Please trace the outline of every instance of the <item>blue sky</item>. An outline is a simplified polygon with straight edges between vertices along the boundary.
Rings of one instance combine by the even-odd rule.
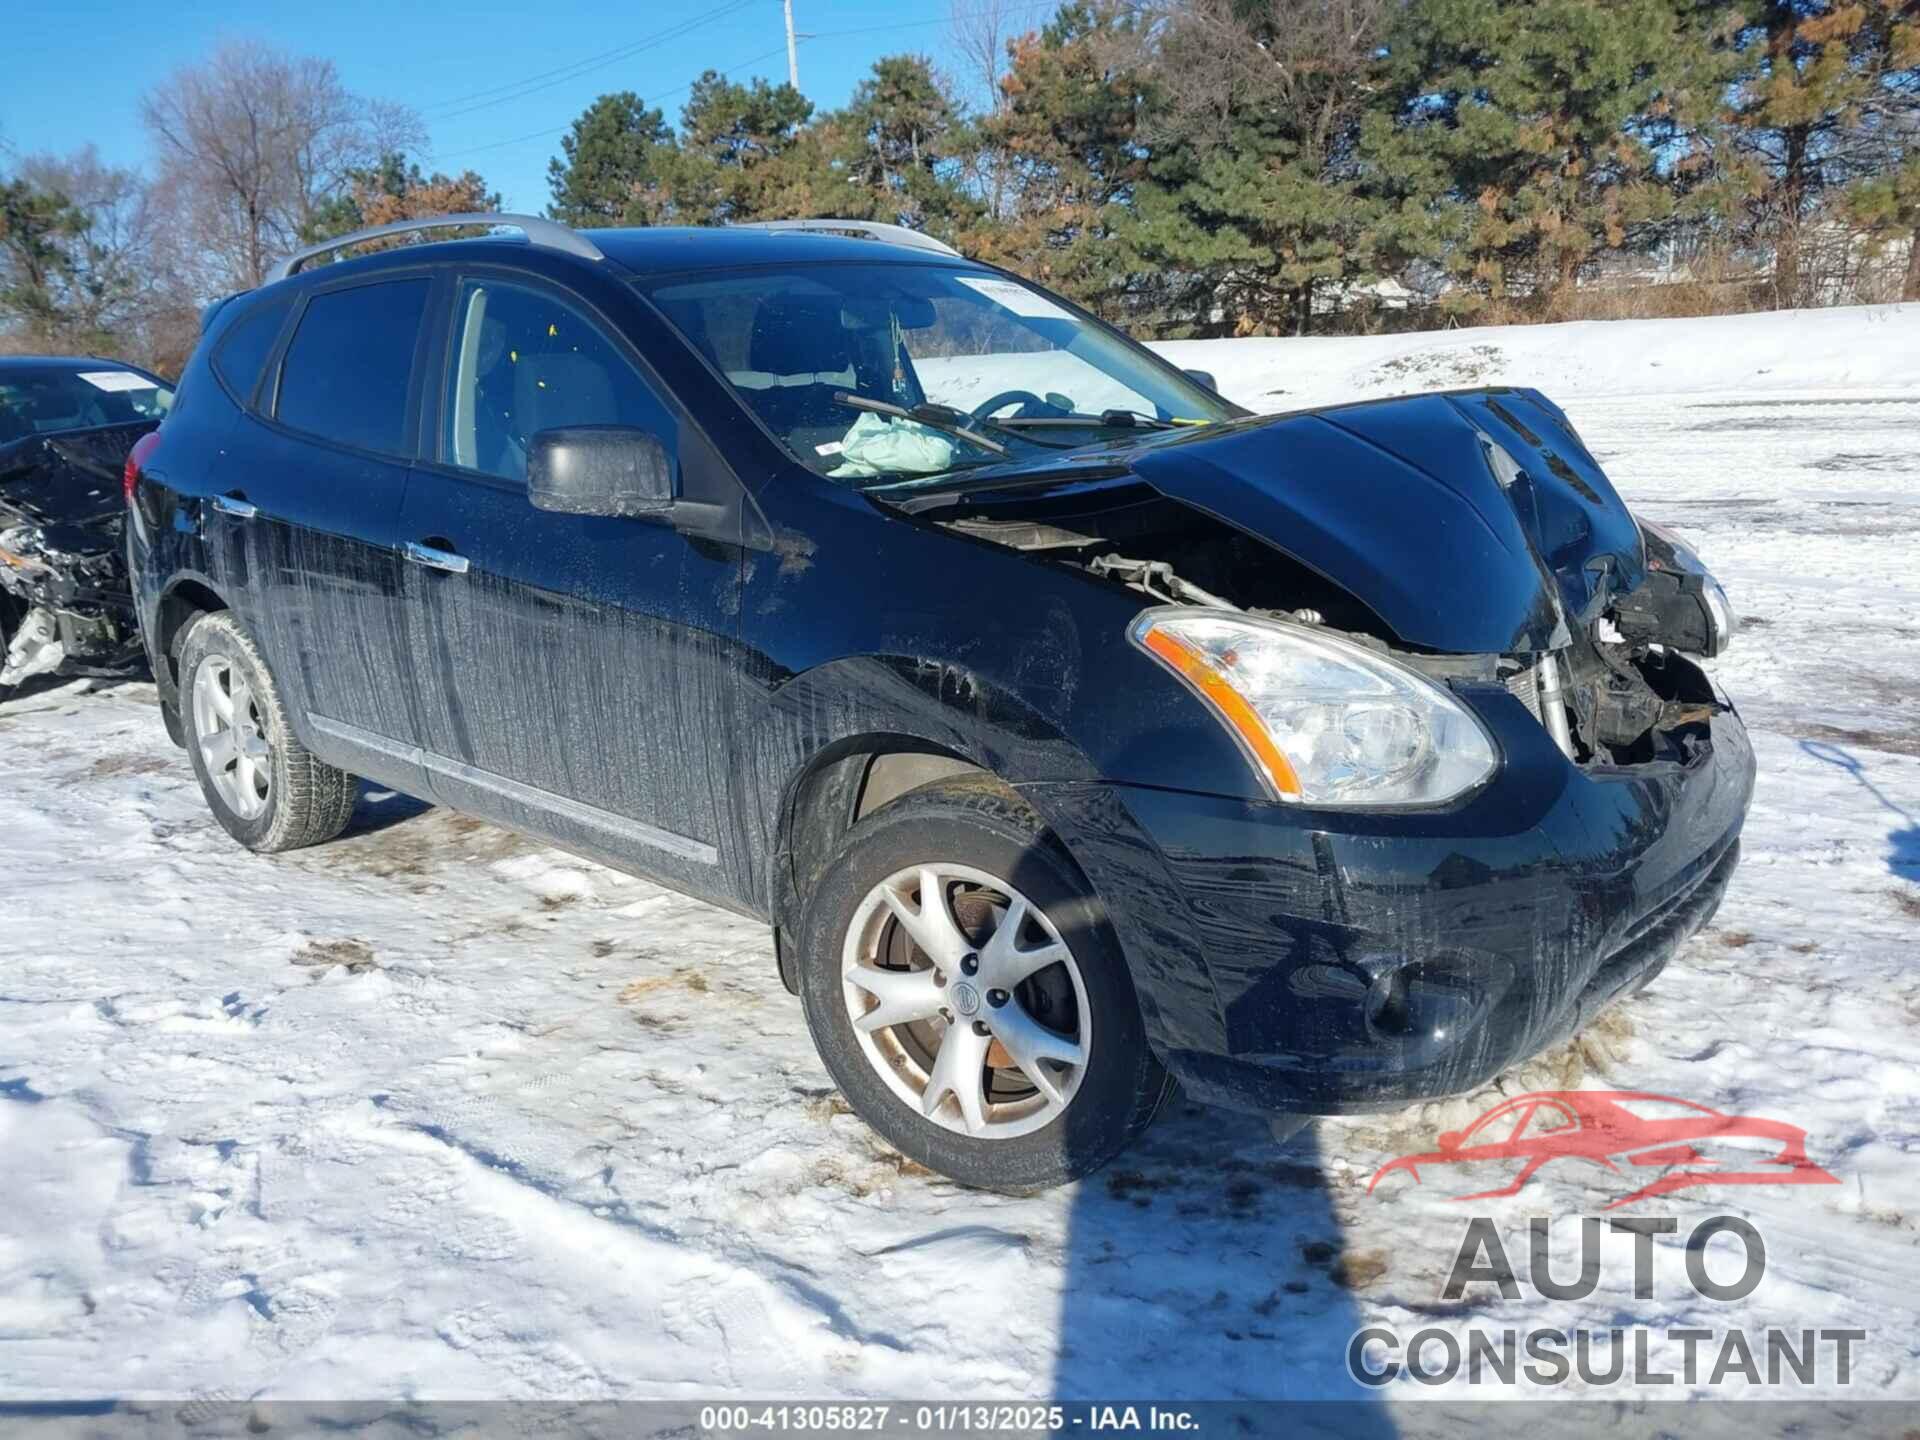
[[[17,0],[9,31],[8,81],[0,91],[0,140],[19,152],[68,151],[92,140],[111,164],[145,165],[150,151],[138,119],[138,95],[174,66],[197,59],[228,37],[256,37],[285,50],[331,57],[350,90],[411,103],[428,121],[432,169],[479,169],[514,209],[540,211],[550,199],[544,171],[562,130],[597,94],[629,87],[676,119],[688,83],[704,68],[785,79],[784,36],[780,0],[646,0],[625,9],[560,0],[450,7],[344,0],[325,5],[216,4],[199,7],[100,0]],[[796,29],[818,35],[799,47],[801,89],[822,109],[839,106],[878,56],[905,51],[927,52],[938,62],[948,47],[947,0],[795,0]],[[672,37],[587,69],[596,56],[637,47],[664,34]],[[1053,7],[1036,5],[1016,18],[1037,25]]]

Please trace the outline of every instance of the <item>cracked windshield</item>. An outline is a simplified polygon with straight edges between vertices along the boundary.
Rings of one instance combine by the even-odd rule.
[[[1103,327],[1077,316],[1042,292],[997,274],[891,264],[807,267],[656,287],[650,296],[686,338],[708,357],[772,434],[794,455],[818,473],[856,485],[924,478],[1106,440],[1122,433],[1212,423],[1235,413],[1222,400]]]

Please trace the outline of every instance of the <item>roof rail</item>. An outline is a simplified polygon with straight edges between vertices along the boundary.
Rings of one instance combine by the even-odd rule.
[[[504,213],[477,213],[440,216],[415,220],[405,220],[363,229],[300,249],[276,265],[265,277],[266,284],[289,277],[315,257],[379,237],[435,229],[479,226],[521,229],[530,244],[560,250],[589,260],[604,260],[603,252],[585,236],[567,226],[535,216]]]
[[[848,235],[854,237],[880,240],[957,257],[961,254],[957,249],[931,236],[901,225],[875,221],[822,217],[824,218],[740,222],[731,228]]]

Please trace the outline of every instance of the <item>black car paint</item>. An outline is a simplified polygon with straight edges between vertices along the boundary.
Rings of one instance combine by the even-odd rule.
[[[1399,397],[1183,430],[1067,456],[1041,456],[980,470],[942,486],[904,484],[893,491],[913,513],[929,513],[952,494],[989,513],[995,495],[1045,476],[1060,494],[1125,478],[1145,484],[1287,553],[1366,605],[1405,647],[1447,654],[1513,654],[1563,646],[1571,623],[1590,623],[1612,597],[1641,585],[1647,568],[1639,527],[1556,405],[1534,390],[1505,389]],[[1485,455],[1490,440],[1527,465],[1510,494],[1503,494]]]
[[[242,304],[214,316],[135,497],[132,571],[165,705],[178,706],[166,646],[195,606],[225,604],[261,640],[304,744],[346,769],[496,820],[788,929],[820,845],[848,821],[862,757],[883,749],[954,757],[1018,788],[1063,839],[1104,900],[1128,958],[1155,1050],[1202,1097],[1251,1108],[1338,1112],[1461,1090],[1543,1045],[1591,1010],[1596,994],[1651,974],[1683,911],[1689,934],[1719,896],[1752,788],[1753,755],[1730,708],[1712,719],[1712,746],[1694,760],[1615,772],[1572,765],[1518,701],[1494,684],[1454,683],[1499,743],[1505,762],[1496,780],[1453,805],[1416,813],[1314,812],[1270,803],[1222,726],[1125,635],[1144,602],[1134,591],[952,530],[799,467],[645,301],[635,277],[779,263],[965,264],[851,239],[604,231],[600,264],[505,241],[465,241],[339,264],[282,283],[303,293],[405,273],[430,273],[438,286],[410,400],[414,455],[377,458],[297,435],[241,408],[206,361]],[[1406,644],[1442,650],[1534,648],[1645,563],[1629,516],[1552,405],[1525,391],[1376,404],[1148,439],[1048,461],[1060,484],[1146,483],[1267,538],[1373,604]],[[492,269],[558,286],[622,342],[672,414],[688,512],[681,524],[535,511],[521,488],[440,464],[434,456],[454,276]],[[1480,430],[1556,481],[1509,500],[1490,480]],[[408,541],[467,556],[465,576],[408,563]],[[251,517],[216,508],[234,494]]]
[[[1621,590],[1638,583],[1643,564],[1638,529],[1612,487],[1540,394],[1511,390],[1374,401],[1187,432],[1131,453],[1129,469],[1156,489],[1267,540],[1365,602],[1406,646],[1455,655],[1537,652],[1565,642],[1565,616],[1590,616],[1617,578]],[[1536,463],[1527,470],[1530,494],[1503,497],[1486,460],[1483,436]]]

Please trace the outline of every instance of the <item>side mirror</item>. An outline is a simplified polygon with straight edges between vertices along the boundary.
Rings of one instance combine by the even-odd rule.
[[[614,426],[569,426],[538,431],[531,439],[527,463],[529,495],[534,507],[555,512],[599,516],[665,516],[674,510],[678,489],[676,465],[660,439],[644,430]]]
[[[1218,393],[1218,386],[1213,374],[1204,370],[1196,369],[1184,369],[1183,373],[1189,378],[1210,391]]]

